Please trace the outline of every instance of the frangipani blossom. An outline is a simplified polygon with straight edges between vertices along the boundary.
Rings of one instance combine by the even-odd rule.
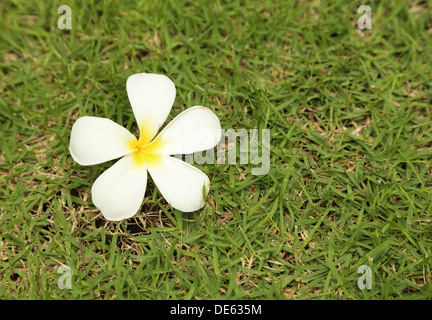
[[[167,77],[163,75],[140,73],[129,76],[126,83],[127,92],[140,133],[139,140],[130,131],[109,119],[105,118],[85,116],[78,119],[72,127],[69,150],[74,160],[81,165],[93,165],[120,158],[116,163],[97,178],[91,189],[93,202],[107,220],[117,221],[129,218],[135,215],[141,207],[144,198],[147,182],[147,171],[150,175],[163,196],[172,207],[184,212],[196,211],[204,206],[204,197],[209,192],[210,181],[203,172],[189,164],[172,156],[178,154],[187,154],[213,148],[221,138],[221,129],[218,117],[209,109],[198,106],[189,108],[179,114],[156,136],[157,132],[168,116],[175,98],[176,90],[173,82]]]

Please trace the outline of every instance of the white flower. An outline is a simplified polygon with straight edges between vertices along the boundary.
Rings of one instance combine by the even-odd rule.
[[[217,116],[209,109],[197,106],[186,109],[176,117],[154,138],[160,127],[165,121],[172,107],[176,93],[174,83],[167,77],[163,75],[140,73],[128,77],[126,84],[127,92],[140,133],[139,140],[125,128],[106,118],[84,116],[77,120],[72,128],[69,150],[74,160],[82,165],[94,165],[121,157],[115,164],[99,176],[92,186],[92,201],[107,220],[117,221],[129,218],[136,214],[143,202],[147,181],[147,170],[163,196],[172,207],[184,212],[191,212],[202,208],[210,186],[209,178],[201,171],[187,163],[171,156],[177,154],[187,154],[213,148],[221,138],[220,122]]]

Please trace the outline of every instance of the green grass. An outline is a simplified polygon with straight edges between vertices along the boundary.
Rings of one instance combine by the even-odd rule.
[[[432,139],[431,112],[432,1],[370,1],[373,18],[372,30],[357,29],[359,2],[333,1],[139,1],[76,1],[1,1],[0,6],[0,93],[0,299],[274,299],[432,299],[431,269],[432,265]],[[144,206],[134,218],[118,223],[106,222],[91,201],[90,186],[111,163],[84,168],[73,161],[67,149],[72,125],[80,116],[89,115],[109,118],[137,132],[124,84],[129,75],[140,72],[164,73],[176,83],[177,95],[169,120],[188,107],[201,104],[214,110],[224,128],[271,129],[271,167],[267,175],[251,175],[252,164],[197,166],[211,178],[211,189],[204,209],[186,215],[169,207],[149,178]],[[72,30],[57,29],[58,6],[68,3],[72,9]],[[373,278],[372,290],[359,290],[357,268],[362,265],[371,266]],[[60,289],[57,284],[61,264],[72,268],[72,289]]]

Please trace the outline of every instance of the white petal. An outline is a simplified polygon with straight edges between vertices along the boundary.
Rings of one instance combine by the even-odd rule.
[[[161,193],[168,203],[173,207],[184,212],[190,212],[198,210],[204,206],[203,187],[205,187],[205,194],[207,194],[210,187],[210,182],[208,178],[203,172],[189,164],[173,157],[164,156],[163,160],[158,163],[158,165],[148,165],[148,170],[154,182]]]
[[[165,121],[171,109],[175,99],[176,91],[174,83],[167,77],[163,75],[143,73],[131,75],[127,80],[126,85],[127,93],[142,136],[145,135],[145,140],[150,140],[155,136],[160,127]]]
[[[133,134],[123,127],[107,118],[91,117],[86,116],[78,119],[74,124],[72,128],[69,149],[72,156],[75,161],[82,165],[93,165],[115,159],[125,155],[131,152],[129,144],[131,140],[136,139]]]
[[[95,205],[102,213],[107,220],[116,221],[129,218],[136,214],[142,204],[144,197],[147,181],[147,171],[145,166],[136,166],[133,162],[133,155],[127,155],[118,161],[98,177],[92,187],[92,200]]]
[[[162,131],[158,136],[166,143],[166,144],[162,152],[167,155],[182,154],[188,154],[213,148],[221,139],[221,126],[218,118],[210,109],[200,106],[196,106],[185,110],[170,122]]]

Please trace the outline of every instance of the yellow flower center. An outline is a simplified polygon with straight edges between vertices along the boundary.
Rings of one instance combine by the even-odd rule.
[[[129,147],[133,152],[133,158],[134,164],[138,166],[142,166],[146,164],[150,164],[154,166],[158,164],[161,160],[162,156],[161,151],[166,144],[163,140],[158,137],[150,141],[151,137],[151,131],[150,133],[147,126],[140,126],[140,137],[138,140],[134,137],[133,139],[129,141]]]

